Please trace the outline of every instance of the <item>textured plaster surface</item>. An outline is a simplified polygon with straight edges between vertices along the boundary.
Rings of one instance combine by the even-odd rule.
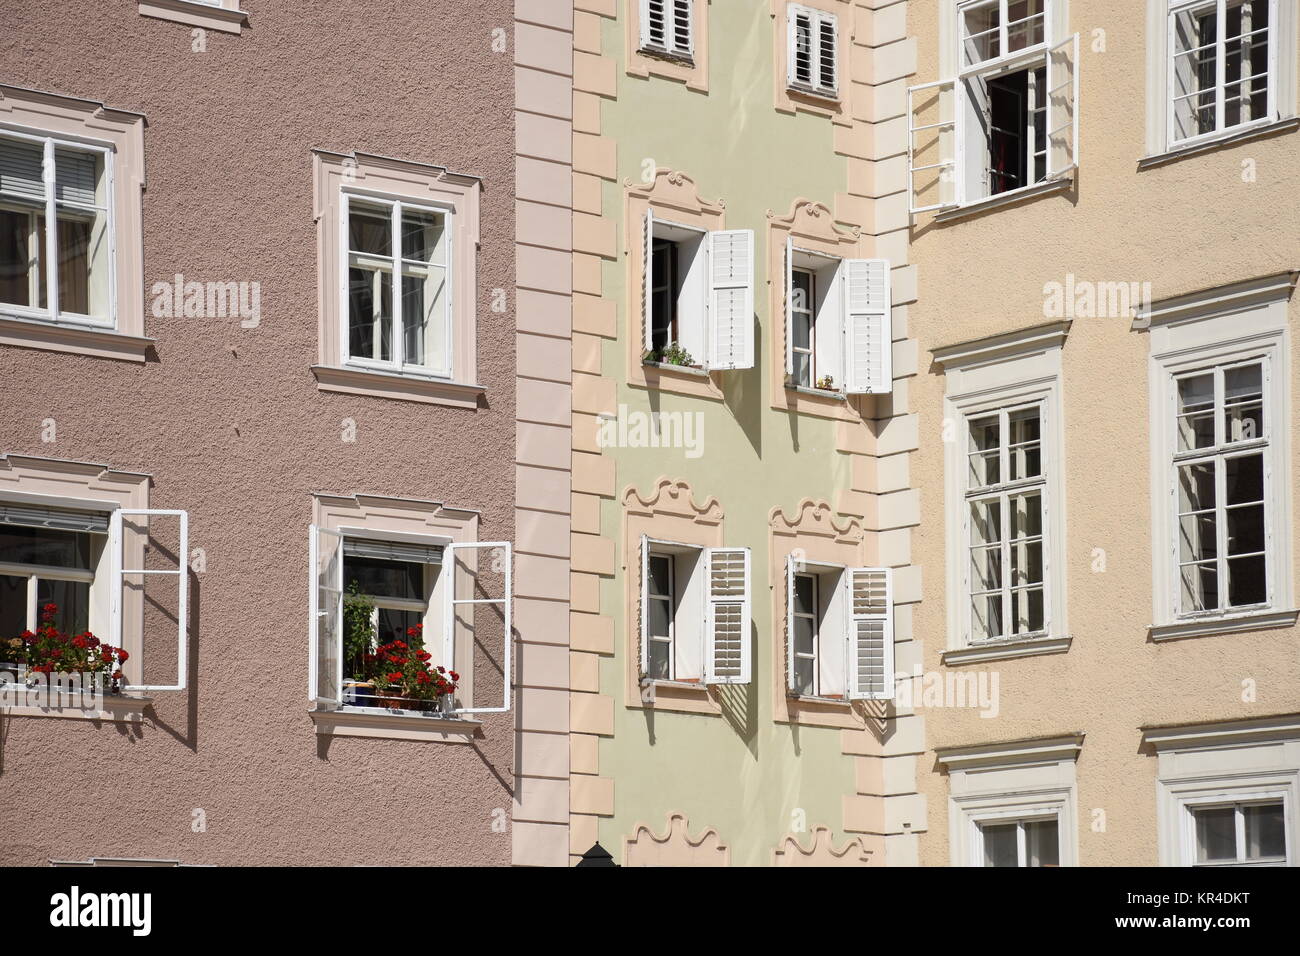
[[[512,715],[486,717],[481,738],[470,746],[352,738],[318,740],[306,709],[308,529],[313,491],[424,498],[482,511],[482,539],[513,537],[514,312],[492,312],[492,290],[513,288],[512,57],[491,50],[491,27],[510,28],[511,4],[488,0],[467,23],[458,6],[387,1],[328,7],[306,0],[249,1],[250,25],[242,36],[208,33],[206,53],[194,53],[189,27],[138,15],[134,4],[108,4],[88,21],[84,5],[65,0],[29,0],[10,12],[0,42],[0,82],[97,99],[147,114],[143,243],[146,287],[179,273],[198,281],[259,281],[262,325],[242,330],[237,319],[145,319],[145,333],[157,339],[156,354],[145,366],[11,347],[0,348],[0,451],[100,462],[153,475],[150,506],[189,510],[191,545],[205,550],[208,570],[192,576],[191,689],[163,696],[138,726],[0,716],[0,863],[39,864],[50,858],[161,857],[192,863],[507,863],[511,837],[491,830],[492,810],[511,806]],[[478,254],[479,376],[488,394],[478,411],[319,392],[309,369],[317,354],[316,228],[312,216],[312,146],[419,160],[483,177],[482,247]],[[41,442],[42,420],[57,422],[57,442]],[[356,422],[356,442],[341,441],[345,418]],[[206,813],[206,833],[192,832],[192,814]]]

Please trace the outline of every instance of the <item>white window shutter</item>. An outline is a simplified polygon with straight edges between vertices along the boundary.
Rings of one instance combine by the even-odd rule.
[[[1050,50],[1047,57],[1047,175],[1049,179],[1060,178],[1078,167],[1078,125],[1079,37],[1077,33]]]
[[[187,642],[188,602],[188,516],[186,511],[157,509],[118,509],[111,514],[109,534],[111,579],[110,599],[112,644],[122,648],[125,638],[125,604],[124,589],[126,575],[139,576],[140,582],[137,586],[143,600],[146,596],[145,582],[156,576],[177,578],[176,614],[177,618],[177,659],[176,682],[165,684],[134,683],[127,685],[127,689],[143,691],[180,691],[186,689],[188,654]],[[125,566],[125,534],[123,523],[125,516],[138,516],[148,520],[157,517],[174,517],[179,519],[177,566],[174,570]],[[142,648],[135,666],[143,679],[145,662]],[[144,627],[143,617],[140,624]]]
[[[794,620],[796,559],[794,554],[788,554],[786,561],[786,645],[787,687],[792,693],[795,688],[795,629]]]
[[[750,640],[751,600],[750,550],[746,548],[708,548],[705,553],[708,594],[705,628],[705,681],[709,684],[747,684],[751,681]]]
[[[653,249],[654,217],[653,209],[647,208],[644,219],[643,291],[644,348],[648,351],[653,348]]]
[[[446,592],[449,598],[445,605],[444,638],[453,644],[458,612],[468,618],[477,644],[479,640],[476,612],[480,606],[498,607],[501,619],[503,645],[502,662],[502,702],[499,706],[460,706],[452,712],[459,714],[504,713],[509,711],[511,702],[513,629],[512,618],[513,592],[513,566],[512,543],[506,541],[454,542],[444,546],[443,569],[451,575]],[[480,572],[481,566],[479,556],[482,552],[489,556],[491,569],[501,573],[500,591],[494,597]],[[462,594],[457,589],[461,581],[457,569],[463,565],[470,573],[469,590]],[[451,656],[452,668],[457,664]]]
[[[793,86],[797,81],[799,57],[798,21],[801,14],[792,6],[787,8],[787,86]],[[805,63],[809,52],[805,52]]]
[[[688,55],[693,55],[693,0],[671,0],[674,11],[673,19],[672,48],[677,53]]]
[[[312,524],[309,530],[309,700],[315,703],[341,704],[342,670],[343,541],[343,534]]]
[[[817,34],[814,39],[817,49],[815,62],[817,73],[812,80],[815,85],[827,92],[836,93],[838,89],[838,69],[837,24],[835,15],[823,12],[818,15],[815,29]]]
[[[746,369],[754,366],[753,322],[753,230],[725,230],[708,233],[709,305],[710,316],[706,362],[709,369]]]
[[[794,336],[793,321],[793,239],[788,234],[785,243],[784,273],[785,307],[785,335],[786,369],[787,378],[792,381],[794,376],[793,341]]]
[[[892,568],[848,568],[846,572],[849,608],[846,642],[848,650],[848,696],[852,699],[892,699],[894,694],[894,641]]]
[[[659,44],[652,37],[656,35],[660,37],[665,37],[664,22],[664,0],[638,0],[640,7],[640,27],[639,46],[643,48]]]
[[[639,599],[637,604],[639,619],[639,652],[640,666],[639,673],[642,677],[649,673],[649,616],[647,608],[649,573],[649,537],[642,533],[640,543],[640,580]]]
[[[909,209],[912,214],[950,208],[958,203],[956,176],[956,93],[953,79],[911,86],[907,91],[908,139],[908,189]]]
[[[892,391],[892,345],[890,265],[888,260],[876,259],[844,260],[844,282],[845,392],[880,394]]]

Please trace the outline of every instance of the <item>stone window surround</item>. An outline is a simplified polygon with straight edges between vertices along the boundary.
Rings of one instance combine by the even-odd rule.
[[[709,14],[710,0],[692,0],[692,54],[689,59],[647,52],[641,49],[640,34],[642,5],[641,0],[629,0],[626,7],[624,38],[624,59],[627,75],[645,79],[652,75],[682,82],[690,90],[705,94],[709,92]]]
[[[313,149],[313,169],[315,216],[318,226],[318,364],[312,367],[320,390],[368,395],[477,409],[485,388],[477,383],[476,352],[477,259],[479,244],[479,206],[481,183],[476,177],[452,173],[444,167],[357,152],[346,154]],[[364,198],[369,195],[392,200],[419,202],[448,209],[452,216],[452,375],[448,378],[383,371],[347,365],[342,358],[342,239],[339,222],[343,193]]]
[[[144,114],[114,109],[96,101],[0,84],[0,128],[9,127],[22,132],[90,143],[110,150],[112,193],[110,199],[110,227],[113,231],[114,329],[98,328],[4,315],[0,306],[0,344],[140,362],[144,362],[154,342],[144,336],[144,302],[142,193],[144,185]]]
[[[363,494],[343,495],[318,493],[313,495],[313,523],[322,528],[359,537],[369,533],[379,536],[438,538],[455,542],[477,542],[480,515],[477,511],[446,506],[441,502]],[[481,736],[482,720],[467,716],[445,717],[423,714],[382,714],[343,710],[309,710],[316,733],[323,736],[349,736],[458,743],[471,743]],[[463,671],[460,690],[466,700],[474,700],[472,668]],[[472,636],[465,634],[458,638],[456,649],[458,655],[473,654]]]
[[[1013,819],[1018,815],[1057,815],[1060,846],[1060,866],[1078,866],[1077,797],[1076,763],[1085,735],[1078,733],[1068,735],[991,744],[936,749],[936,761],[948,780],[950,866],[980,866],[980,861],[974,859],[975,827],[980,820],[1001,816]]]
[[[143,16],[172,21],[200,28],[235,34],[240,34],[249,21],[249,14],[240,8],[239,0],[219,0],[215,3],[203,3],[192,0],[138,0],[138,13]]]
[[[854,5],[850,0],[769,0],[773,29],[773,55],[772,60],[775,110],[784,113],[806,112],[830,118],[835,125],[850,127],[853,121],[851,98],[854,78],[852,74]],[[788,32],[787,9],[791,4],[832,13],[836,16],[837,36],[836,42],[838,95],[835,99],[790,89],[787,84]]]

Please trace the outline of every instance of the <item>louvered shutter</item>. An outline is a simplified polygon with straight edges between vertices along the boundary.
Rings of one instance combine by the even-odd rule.
[[[851,568],[846,570],[848,606],[846,643],[848,648],[848,694],[851,699],[892,699],[894,682],[894,645],[892,568]]]
[[[412,543],[382,540],[364,539],[350,537],[344,540],[344,556],[372,559],[432,564],[441,564],[443,559],[443,545],[423,545]]]
[[[709,310],[708,343],[706,361],[709,369],[744,369],[753,367],[754,358],[753,325],[753,230],[712,231],[708,234]]]
[[[950,208],[957,204],[955,151],[956,139],[955,105],[956,95],[954,80],[946,80],[912,86],[908,90],[908,186],[909,208],[912,214]]]
[[[309,701],[337,705],[341,702],[342,666],[343,549],[344,536],[336,531],[311,525],[309,531]]]
[[[0,137],[0,194],[40,202],[44,197],[43,162],[43,147],[41,143]]]
[[[644,347],[647,352],[653,348],[653,249],[654,217],[653,210],[648,208],[644,217],[643,285],[643,296]]]
[[[815,84],[825,92],[833,93],[837,92],[837,55],[836,18],[829,14],[823,14],[817,17],[817,74]]]
[[[889,261],[878,259],[845,260],[844,300],[845,364],[845,392],[880,394],[892,391],[892,341],[890,281]]]
[[[1047,58],[1047,174],[1049,179],[1059,178],[1078,167],[1078,131],[1079,35],[1075,34],[1049,51]]]
[[[706,550],[706,580],[708,589],[705,631],[705,681],[710,684],[745,684],[751,681],[750,628],[751,609],[750,586],[750,549],[711,548]]]
[[[640,44],[641,48],[654,47],[665,47],[667,38],[666,12],[665,7],[666,0],[640,0],[641,8],[640,35]]]
[[[812,61],[813,51],[811,18],[807,12],[792,7],[788,9],[787,85],[811,85],[813,76]]]
[[[108,511],[77,511],[16,503],[0,504],[0,525],[13,525],[60,530],[105,534],[109,531],[110,519]]]
[[[674,15],[672,28],[671,47],[674,52],[685,55],[693,55],[693,47],[692,0],[673,0]]]

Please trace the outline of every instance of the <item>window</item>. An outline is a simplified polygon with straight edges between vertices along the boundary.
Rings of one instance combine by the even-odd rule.
[[[1243,364],[1222,366],[1177,377],[1177,446],[1173,463],[1178,494],[1178,614],[1185,615],[1268,605],[1268,520],[1266,474],[1268,443],[1264,408],[1265,364],[1254,361]]]
[[[692,26],[693,0],[640,0],[640,51],[690,60],[693,52],[693,31]]]
[[[894,695],[892,569],[853,568],[803,561],[793,553],[787,557],[787,581],[788,689],[796,697],[831,699],[891,699]]]
[[[786,352],[787,384],[791,387],[843,392],[878,394],[892,392],[892,337],[889,260],[839,259],[796,247],[791,238],[786,241],[786,287],[787,317]]]
[[[741,369],[753,367],[753,234],[751,230],[706,231],[656,218],[652,208],[645,215],[643,282],[645,361],[708,370]]]
[[[85,510],[0,501],[0,662],[17,663],[4,655],[10,641],[40,626],[45,606],[54,605],[53,626],[72,637],[89,631],[105,643],[128,650],[129,662],[124,668],[127,690],[182,690],[186,687],[187,569],[180,557],[188,553],[187,515],[183,511],[132,509]],[[169,630],[177,634],[176,669],[163,655],[144,657],[142,633],[156,649]]]
[[[974,823],[981,848],[980,858],[984,867],[1055,867],[1060,865],[1059,823],[1055,816],[1006,821],[990,820]]]
[[[1051,182],[1061,182],[1077,165],[1078,36],[1055,40],[1051,0],[976,0],[955,5],[955,77],[909,89],[909,187],[913,213],[965,205]]]
[[[452,322],[450,256],[450,214],[445,210],[396,201],[344,196],[348,274],[346,362],[405,373],[450,376]]]
[[[0,308],[12,316],[108,328],[114,326],[113,281],[113,237],[111,217],[111,150],[60,141],[55,138],[0,132]]]
[[[1047,494],[1042,442],[1042,406],[1037,404],[971,416],[967,420],[967,551],[969,555],[969,634],[972,642],[1046,635],[1049,610],[1046,569]]]
[[[476,323],[479,180],[437,166],[364,154],[338,154],[318,150],[314,152],[315,194],[318,213],[318,263],[320,278],[319,364],[312,367],[320,389],[474,408],[479,407],[484,388],[477,384]]]
[[[838,94],[837,65],[837,17],[832,13],[791,4],[787,9],[788,27],[787,72],[787,84],[791,90],[835,99]]]
[[[405,715],[462,715],[506,712],[510,707],[511,545],[506,542],[455,541],[447,534],[415,534],[385,530],[382,520],[364,524],[360,526],[310,527],[310,548],[313,573],[309,681],[309,698],[319,711],[357,710]],[[474,672],[475,651],[488,655],[501,672],[494,675]],[[500,684],[501,702],[498,707],[490,683]],[[439,687],[439,679],[457,681],[454,688]],[[449,524],[446,531],[463,533]]]
[[[1194,836],[1195,866],[1254,865],[1288,865],[1284,801],[1278,800],[1253,803],[1235,803],[1224,805],[1195,805],[1187,807]]]
[[[750,558],[749,549],[705,548],[641,536],[640,671],[643,680],[711,684],[750,682]]]
[[[1168,55],[1167,134],[1170,147],[1253,123],[1277,119],[1277,57],[1273,35],[1278,13],[1276,0],[1170,0],[1168,12]]]

